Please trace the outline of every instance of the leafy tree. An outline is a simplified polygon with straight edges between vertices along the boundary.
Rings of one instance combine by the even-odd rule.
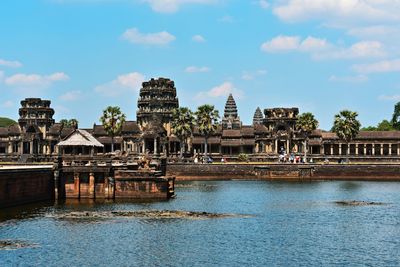
[[[359,130],[361,131],[377,131],[377,127],[373,126],[366,126],[368,127],[364,127]]]
[[[120,133],[122,129],[122,127],[125,121],[126,115],[121,112],[120,107],[116,106],[108,106],[104,111],[103,109],[103,114],[100,119],[101,123],[102,123],[104,128],[107,133],[111,138],[111,151],[114,152],[114,137]]]
[[[309,136],[313,130],[317,129],[317,128],[319,124],[318,120],[316,120],[313,114],[309,112],[308,112],[301,114],[298,118],[297,125],[298,129],[303,133],[305,137],[304,144],[304,161],[307,162],[307,151],[308,147],[307,145],[309,138]]]
[[[392,123],[387,120],[382,120],[376,127],[374,126],[370,126],[361,128],[361,131],[388,131],[397,130],[393,127]]]
[[[208,143],[208,139],[211,135],[213,133],[216,131],[218,124],[219,114],[218,110],[215,110],[214,106],[205,104],[206,105],[199,106],[195,114],[196,116],[196,123],[198,127],[200,134],[204,135],[205,141],[205,154],[204,152],[205,157],[207,157],[208,147],[207,149]]]
[[[377,131],[390,131],[394,130],[392,123],[387,120],[382,120],[377,126]]]
[[[399,130],[400,130],[400,102],[398,102],[394,107],[394,112],[392,117],[392,121],[391,122],[394,129]]]
[[[175,134],[180,141],[180,157],[184,156],[183,155],[184,150],[185,146],[185,142],[187,138],[191,136],[193,129],[194,124],[195,122],[194,118],[193,113],[189,108],[185,107],[179,107],[181,108],[177,108],[172,111],[172,119],[171,123],[172,133]]]
[[[347,151],[346,155],[349,155],[350,150],[349,145],[350,142],[356,137],[360,130],[361,123],[357,120],[358,113],[353,111],[347,110],[343,110],[338,113],[335,115],[334,120],[333,129],[332,127],[333,132],[335,132],[338,137],[346,143],[347,147]]]
[[[79,124],[78,120],[74,119],[66,120],[68,119],[63,119],[59,121],[61,122],[60,123],[62,128],[67,127],[79,128],[78,127],[78,122]]]

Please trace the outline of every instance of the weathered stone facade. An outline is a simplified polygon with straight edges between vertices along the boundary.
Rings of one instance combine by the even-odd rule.
[[[233,96],[229,95],[226,102],[223,116],[216,132],[211,135],[208,140],[208,150],[213,158],[217,159],[223,157],[234,159],[241,153],[247,154],[250,159],[258,161],[275,161],[280,153],[298,155],[304,153],[304,136],[296,127],[299,108],[268,108],[262,113],[260,108],[256,109],[252,125],[243,125],[240,119],[237,106]],[[114,137],[115,149],[128,154],[158,154],[176,158],[179,153],[179,140],[171,134],[170,123],[173,109],[179,107],[176,89],[173,81],[165,78],[159,78],[144,82],[140,94],[137,104],[137,121],[126,121],[119,136]],[[17,124],[0,129],[0,159],[11,161],[41,160],[48,161],[58,153],[56,144],[68,136],[75,129],[64,127],[53,119],[54,111],[50,106],[50,101],[37,98],[28,98],[21,101],[20,116]],[[397,161],[400,157],[400,131],[389,131],[383,132],[361,131],[357,137],[348,145],[342,141],[332,132],[320,130],[315,130],[309,135],[308,150],[310,157],[318,161],[331,160],[338,160],[343,157],[347,156],[361,160],[378,160]],[[106,153],[111,151],[111,137],[106,134],[103,125],[95,125],[91,128],[85,130],[96,138],[104,147],[99,149],[98,153]],[[192,136],[185,145],[189,153],[185,156],[201,155],[204,151],[204,136],[195,128]]]

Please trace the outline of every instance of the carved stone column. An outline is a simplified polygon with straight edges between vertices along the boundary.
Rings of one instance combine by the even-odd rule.
[[[74,173],[74,195],[76,195],[79,199],[80,197],[80,180],[79,173]]]
[[[89,198],[94,199],[95,199],[95,178],[94,173],[90,173],[89,176]]]

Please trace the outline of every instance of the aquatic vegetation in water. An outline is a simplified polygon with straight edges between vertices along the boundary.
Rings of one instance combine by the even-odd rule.
[[[80,220],[78,219],[88,220],[120,218],[130,218],[153,219],[209,219],[218,218],[247,217],[251,217],[248,215],[232,214],[218,213],[198,212],[188,211],[154,210],[142,210],[140,211],[103,211],[105,212],[97,211],[81,211],[50,215],[49,217],[53,217],[57,219],[73,220],[75,219]]]
[[[38,244],[34,243],[30,243],[26,241],[22,240],[14,240],[8,239],[6,240],[0,240],[0,250],[12,250],[26,248],[33,248],[38,247]]]
[[[350,201],[335,201],[334,203],[338,205],[347,206],[363,206],[380,205],[385,205],[385,203],[381,202],[363,201],[357,201],[354,200]]]

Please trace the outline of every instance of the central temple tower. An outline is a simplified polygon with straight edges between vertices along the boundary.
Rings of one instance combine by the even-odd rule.
[[[156,119],[161,122],[164,127],[167,131],[168,135],[170,134],[170,122],[172,118],[172,110],[179,107],[179,104],[174,83],[175,82],[167,78],[163,78],[153,79],[153,78],[149,81],[142,83],[142,87],[140,90],[140,95],[138,100],[137,121],[141,128],[145,128],[148,124],[152,122]]]

